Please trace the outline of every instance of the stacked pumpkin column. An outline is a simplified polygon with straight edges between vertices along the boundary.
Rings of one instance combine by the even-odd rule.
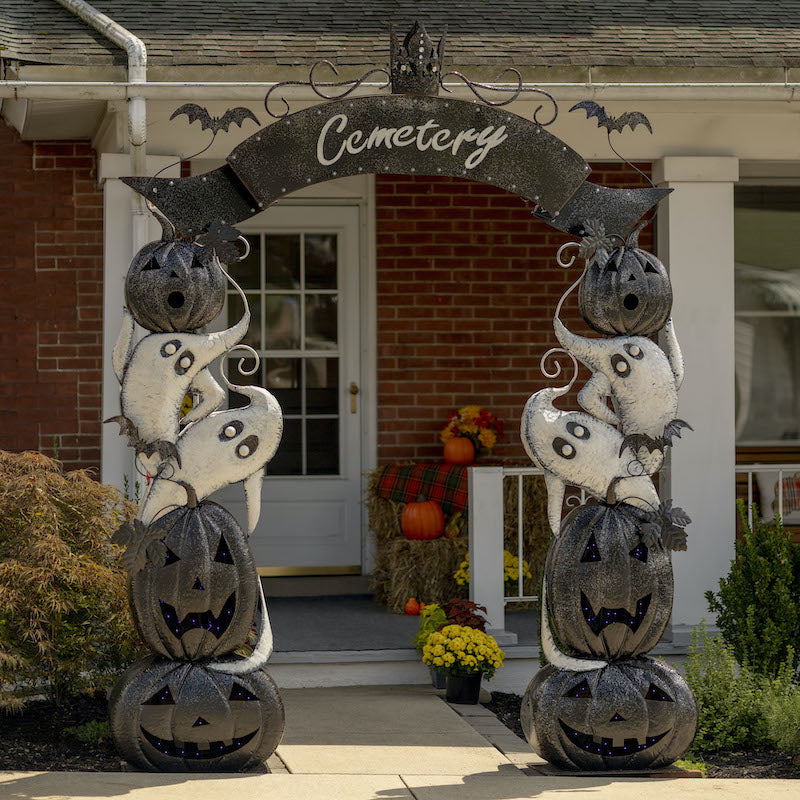
[[[121,385],[121,414],[114,418],[136,452],[137,467],[149,482],[135,519],[118,529],[113,540],[126,547],[122,560],[130,577],[130,602],[136,629],[153,654],[132,665],[118,681],[109,700],[111,725],[118,751],[126,760],[145,770],[177,772],[248,770],[264,762],[281,741],[285,713],[276,686],[263,667],[272,650],[271,632],[258,575],[245,532],[230,512],[205,498],[231,482],[244,481],[250,533],[258,520],[261,477],[281,438],[282,418],[278,404],[268,392],[257,386],[234,387],[250,401],[245,407],[217,411],[226,394],[208,368],[243,338],[249,323],[249,310],[233,328],[215,333],[197,333],[219,315],[224,305],[226,276],[213,248],[165,234],[164,240],[147,245],[135,256],[128,272],[122,330],[114,350],[114,368]],[[244,647],[257,620],[256,648],[246,657],[235,652]],[[193,401],[191,410],[181,418],[181,406],[187,394]],[[148,332],[137,341],[135,322]]]
[[[570,357],[575,371],[568,385],[540,390],[529,399],[522,416],[521,439],[530,457],[543,468],[548,491],[548,518],[555,537],[547,556],[542,591],[541,642],[548,664],[535,675],[523,697],[521,723],[534,752],[558,767],[570,770],[599,771],[660,768],[684,755],[694,736],[698,712],[690,689],[678,671],[646,655],[661,638],[671,614],[673,595],[672,550],[686,550],[686,514],[658,496],[651,476],[662,466],[666,449],[688,424],[677,418],[677,391],[683,379],[683,363],[671,320],[672,289],[662,263],[638,246],[638,228],[617,247],[599,222],[587,222],[579,253],[588,260],[583,274],[558,305],[553,325],[560,347],[546,355],[541,368],[550,378],[545,359],[560,352]],[[560,306],[577,284],[582,317],[603,338],[586,338],[570,332],[559,318]],[[582,411],[563,411],[553,404],[573,387],[580,360],[593,374],[577,395]],[[593,499],[561,518],[567,485],[577,486]],[[648,337],[661,332],[662,347]]]

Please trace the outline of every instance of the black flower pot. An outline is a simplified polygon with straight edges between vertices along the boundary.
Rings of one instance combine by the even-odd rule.
[[[432,686],[437,689],[446,689],[446,684],[447,676],[432,666],[429,666],[429,670],[431,678]]]
[[[477,704],[479,699],[482,675],[479,671],[474,673],[454,675],[447,675],[446,682],[446,698],[447,702],[459,704]]]

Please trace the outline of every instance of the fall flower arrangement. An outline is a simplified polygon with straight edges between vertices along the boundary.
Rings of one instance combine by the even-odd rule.
[[[503,663],[505,654],[498,646],[494,638],[478,629],[459,625],[449,625],[430,634],[423,648],[422,662],[447,675],[461,675],[479,672],[485,679],[490,679]]]
[[[518,582],[519,574],[519,557],[504,549],[503,557],[504,563],[504,583],[507,587],[511,586],[511,588]],[[469,553],[467,553],[465,559],[461,563],[458,569],[454,574],[454,578],[457,584],[465,587],[469,585]],[[523,580],[533,578],[527,561],[522,559],[522,574]]]
[[[489,411],[477,405],[468,405],[453,413],[449,418],[447,424],[440,434],[440,440],[444,443],[455,437],[465,437],[470,439],[477,453],[481,448],[491,450],[499,437],[503,436],[503,423]]]

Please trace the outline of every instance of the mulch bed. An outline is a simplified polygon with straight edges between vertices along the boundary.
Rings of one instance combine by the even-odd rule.
[[[706,764],[708,778],[777,778],[800,779],[800,757],[772,751],[733,752],[721,751],[720,752],[705,754],[703,758]],[[519,720],[521,697],[517,695],[492,691],[492,702],[484,704],[497,718],[523,740],[525,739]]]
[[[45,700],[31,701],[20,714],[10,715],[0,712],[0,770],[118,771],[122,771],[123,765],[112,741],[84,743],[64,733],[64,729],[81,725],[94,720],[103,721],[108,720],[107,701],[104,693],[79,696],[61,708]]]

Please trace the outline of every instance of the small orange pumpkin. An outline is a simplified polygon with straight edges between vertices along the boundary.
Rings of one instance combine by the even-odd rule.
[[[415,597],[411,597],[407,602],[404,607],[404,612],[408,615],[415,616],[419,615],[422,608],[424,604],[420,604]]]
[[[416,502],[409,503],[403,508],[401,516],[401,527],[406,538],[417,540],[432,540],[440,537],[444,530],[444,514],[439,504],[434,500],[426,500],[423,495],[419,495]]]
[[[471,440],[467,437],[455,437],[446,441],[444,447],[444,458],[446,463],[454,465],[468,465],[473,463],[475,459],[475,448]]]

